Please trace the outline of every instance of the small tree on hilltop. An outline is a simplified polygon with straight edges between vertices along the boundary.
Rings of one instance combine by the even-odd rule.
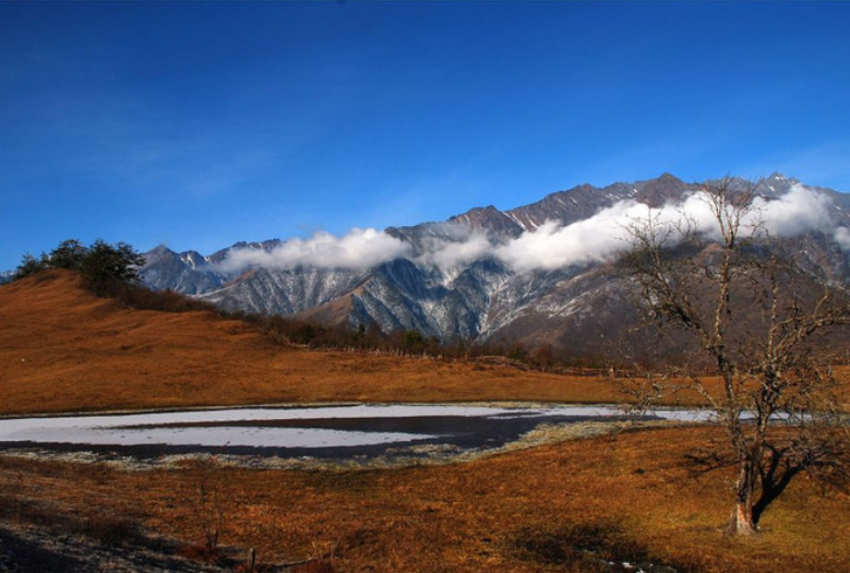
[[[50,266],[56,268],[62,268],[74,270],[80,270],[83,262],[89,253],[89,249],[84,246],[76,239],[68,239],[59,244],[56,248],[52,250],[49,256]]]
[[[721,381],[719,391],[692,371],[683,371],[690,383],[711,404],[727,433],[732,453],[729,461],[737,468],[733,509],[728,530],[736,534],[754,534],[765,509],[783,492],[794,476],[805,471],[834,485],[845,485],[850,474],[850,454],[846,416],[837,410],[836,383],[829,365],[819,355],[817,335],[850,323],[850,306],[846,292],[828,286],[828,281],[804,271],[793,261],[780,257],[753,205],[754,186],[734,187],[729,179],[705,187],[701,194],[711,216],[711,230],[684,215],[676,222],[664,222],[651,212],[647,220],[635,223],[628,229],[634,248],[621,260],[634,286],[640,306],[662,330],[691,338]],[[725,458],[719,451],[701,459],[721,464]]]
[[[49,268],[49,258],[44,252],[38,260],[32,254],[28,253],[22,256],[21,262],[16,269],[14,274],[12,280],[17,280],[37,273]]]
[[[120,242],[114,246],[98,239],[88,250],[80,265],[80,271],[88,286],[99,296],[104,296],[108,294],[119,284],[136,281],[138,277],[137,268],[144,263],[144,257],[133,249],[130,245]]]

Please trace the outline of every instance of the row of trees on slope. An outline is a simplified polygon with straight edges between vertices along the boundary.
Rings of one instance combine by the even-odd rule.
[[[329,348],[371,350],[409,355],[425,355],[467,359],[488,356],[502,357],[517,365],[543,370],[596,366],[601,370],[600,360],[572,357],[566,352],[557,352],[549,344],[530,349],[515,341],[498,341],[475,343],[461,339],[442,341],[434,337],[428,337],[416,330],[399,330],[384,334],[376,324],[353,328],[348,325],[325,325],[289,317],[217,309],[214,305],[171,291],[152,291],[140,283],[137,270],[144,262],[144,257],[128,244],[121,242],[114,245],[98,240],[88,247],[76,239],[67,239],[48,253],[44,253],[38,258],[26,253],[17,269],[13,281],[49,269],[58,268],[76,271],[82,276],[85,286],[99,296],[115,298],[129,307],[174,312],[205,310],[215,312],[224,318],[242,320],[255,326],[280,343],[304,345],[315,348]]]
[[[117,285],[137,281],[137,268],[144,263],[144,257],[128,244],[121,242],[113,245],[99,239],[87,247],[75,239],[69,239],[62,242],[48,254],[43,252],[39,259],[27,253],[17,268],[13,279],[15,280],[52,268],[59,268],[79,271],[87,286],[99,296],[107,296]]]

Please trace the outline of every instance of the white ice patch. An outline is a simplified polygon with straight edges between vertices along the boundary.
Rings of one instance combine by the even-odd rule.
[[[109,446],[155,445],[217,447],[245,446],[260,447],[312,448],[373,445],[433,438],[433,435],[396,432],[365,432],[310,428],[245,427],[241,426],[124,428],[77,426],[68,428],[46,427],[28,427],[3,435],[0,440],[46,443],[64,443]]]
[[[504,419],[527,417],[545,418],[556,416],[595,417],[615,417],[623,415],[623,410],[616,406],[559,406],[544,408],[508,408],[477,406],[432,405],[359,405],[339,407],[290,408],[255,408],[153,413],[122,415],[16,418],[0,420],[0,442],[22,442],[106,445],[190,445],[210,447],[231,446],[310,448],[371,445],[436,438],[436,435],[399,432],[348,431],[314,428],[227,425],[236,421],[257,422],[281,420],[352,418],[398,418],[432,416],[482,417]],[[668,420],[695,422],[710,421],[712,413],[704,410],[661,409],[646,413]],[[218,424],[214,426],[176,427],[163,427],[170,424],[188,424],[200,422]]]

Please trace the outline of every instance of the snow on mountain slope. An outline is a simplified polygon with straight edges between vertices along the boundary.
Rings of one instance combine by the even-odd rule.
[[[499,254],[499,249],[535,232],[542,233],[553,221],[559,228],[589,219],[617,205],[642,203],[656,208],[681,199],[700,187],[665,174],[655,179],[596,188],[587,184],[550,194],[538,202],[503,212],[492,206],[471,209],[444,222],[432,222],[406,227],[388,227],[384,234],[409,246],[407,255],[363,269],[347,269],[302,265],[291,268],[253,268],[228,270],[221,264],[237,249],[260,249],[272,253],[286,243],[279,240],[235,244],[206,258],[193,250],[177,254],[161,246],[145,254],[147,262],[141,270],[142,280],[154,289],[170,289],[197,296],[227,309],[290,315],[302,312],[317,319],[367,325],[375,323],[383,330],[412,329],[447,340],[456,337],[472,339],[516,339],[535,344],[551,343],[596,352],[607,336],[629,321],[630,306],[622,280],[608,272],[605,261],[590,260],[548,269],[519,270]],[[823,267],[834,282],[850,284],[850,265],[846,250],[850,245],[850,232],[813,228],[804,235],[801,256],[811,265]],[[850,198],[830,189],[806,188],[819,197],[825,197],[823,205],[832,224],[850,228]],[[800,182],[775,173],[759,182],[755,191],[769,202],[785,196]]]

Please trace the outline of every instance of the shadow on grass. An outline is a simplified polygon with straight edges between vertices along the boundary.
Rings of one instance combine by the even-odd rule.
[[[518,530],[509,538],[509,546],[512,553],[520,559],[544,565],[556,565],[563,566],[565,571],[577,573],[610,573],[641,570],[647,573],[695,573],[691,567],[673,567],[658,563],[643,544],[627,536],[618,525],[609,523],[597,523],[595,524],[568,524],[552,529],[525,527]]]
[[[139,525],[143,519],[137,515],[109,515],[96,509],[86,514],[66,513],[49,504],[35,500],[0,494],[0,572],[9,571],[28,573],[87,571],[101,570],[166,571],[177,573],[224,571],[267,573],[283,571],[290,573],[333,573],[335,569],[331,561],[322,556],[288,564],[256,563],[252,566],[243,553],[235,548],[207,547],[146,535]]]
[[[36,543],[18,536],[11,532],[0,528],[0,571],[16,571],[25,572],[48,571],[58,573],[81,571],[84,565],[82,561],[42,547]]]
[[[0,521],[5,522],[9,528],[0,524],[0,571],[5,571],[3,560],[9,561],[13,571],[26,572],[57,572],[98,570],[109,565],[116,557],[132,570],[145,571],[197,571],[193,564],[182,560],[175,542],[145,535],[140,526],[138,516],[128,515],[109,515],[97,510],[84,514],[69,514],[35,500],[0,495]],[[216,565],[231,567],[237,562],[222,557]]]
[[[128,544],[151,546],[151,540],[144,536],[132,516],[109,516],[101,512],[93,511],[89,514],[67,514],[33,500],[17,498],[13,496],[0,496],[0,518],[23,524],[44,528],[54,533],[70,535],[82,535],[109,546]]]

